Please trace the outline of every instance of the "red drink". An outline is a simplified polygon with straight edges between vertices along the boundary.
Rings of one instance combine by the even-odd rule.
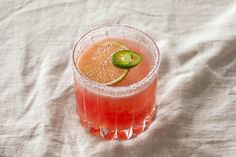
[[[153,50],[137,40],[118,36],[110,36],[112,37],[101,38],[96,41],[92,40],[92,43],[78,49],[79,55],[74,56],[74,61],[77,71],[80,75],[75,74],[75,89],[77,104],[77,112],[80,118],[80,121],[83,126],[89,129],[90,133],[96,135],[100,135],[106,139],[128,139],[141,133],[148,127],[152,120],[155,112],[156,89],[157,85],[157,69],[159,62],[159,53],[154,43],[155,52],[151,52]],[[140,53],[143,59],[136,67],[130,69],[124,78],[111,86],[106,86],[95,82],[86,77],[82,74],[84,70],[85,66],[89,64],[88,60],[91,56],[96,54],[95,52],[98,48],[99,43],[103,43],[107,41],[116,41],[121,43],[131,50]],[[147,39],[151,40],[147,37]]]

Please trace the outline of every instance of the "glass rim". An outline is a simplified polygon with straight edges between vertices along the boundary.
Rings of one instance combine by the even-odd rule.
[[[136,89],[140,88],[151,81],[155,74],[155,72],[157,73],[159,69],[161,57],[160,59],[160,52],[158,47],[155,41],[146,33],[134,27],[128,25],[118,24],[103,24],[105,25],[101,25],[89,30],[83,35],[80,38],[74,45],[72,49],[72,54],[73,66],[76,70],[76,74],[78,74],[82,77],[79,78],[83,80],[80,80],[87,85],[89,85],[89,87],[98,92],[99,92],[100,95],[113,96],[120,97],[132,95],[133,92],[137,93]],[[142,34],[148,38],[152,43],[154,46],[156,50],[157,56],[154,61],[154,65],[147,75],[142,79],[139,81],[129,85],[125,86],[121,86],[115,87],[111,86],[107,86],[103,84],[98,83],[84,76],[80,71],[76,65],[76,60],[75,58],[77,45],[81,42],[81,40],[85,38],[86,36],[94,31],[104,28],[106,27],[121,27],[131,29],[136,31]],[[103,93],[100,93],[102,89]]]

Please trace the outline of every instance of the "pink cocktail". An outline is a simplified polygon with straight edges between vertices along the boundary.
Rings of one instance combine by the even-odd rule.
[[[94,135],[99,135],[107,139],[118,139],[123,140],[128,139],[141,133],[149,126],[153,119],[155,113],[156,105],[157,75],[160,59],[159,51],[154,41],[146,34],[134,28],[128,26],[114,25],[109,25],[94,29],[83,36],[77,43],[73,51],[74,73],[77,110],[82,126],[88,128],[89,132]],[[136,52],[142,56],[142,61],[136,66],[128,70],[127,74],[118,81],[108,86],[98,82],[92,80],[95,76],[91,79],[85,76],[86,68],[90,62],[87,62],[91,56],[96,54],[96,51],[102,49],[102,53],[106,53],[108,51],[114,51],[115,52],[114,45],[110,44],[114,41],[117,43],[122,43],[126,48]],[[101,45],[105,43],[109,43],[110,49],[109,48],[105,50]],[[98,75],[97,77],[107,77]],[[99,67],[102,73],[103,69]]]

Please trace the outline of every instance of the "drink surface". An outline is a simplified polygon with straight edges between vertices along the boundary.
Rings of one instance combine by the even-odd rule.
[[[147,49],[141,47],[139,43],[131,40],[113,39],[106,39],[96,42],[84,50],[81,55],[77,58],[76,64],[80,71],[84,74],[90,79],[96,82],[101,83],[105,81],[111,77],[114,77],[113,80],[118,79],[116,83],[112,84],[112,86],[126,86],[137,82],[143,79],[147,75],[151,68],[152,63],[151,63],[149,54]],[[112,56],[115,52],[124,49],[129,49],[136,52],[142,56],[141,62],[136,66],[128,70],[129,71],[114,66],[111,60]],[[120,75],[120,79],[117,77]],[[118,76],[113,76],[117,74]]]

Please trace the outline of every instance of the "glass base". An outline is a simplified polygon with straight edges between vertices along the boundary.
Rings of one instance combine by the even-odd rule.
[[[82,120],[80,117],[80,121],[81,125],[85,127],[91,135],[96,136],[100,136],[107,140],[127,140],[131,138],[136,136],[145,131],[152,122],[154,118],[155,114],[155,107],[154,109],[144,120],[144,121],[139,124],[128,129],[121,130],[115,129],[117,130],[111,130],[104,128],[100,127],[100,128],[91,127],[88,123],[89,122]]]

